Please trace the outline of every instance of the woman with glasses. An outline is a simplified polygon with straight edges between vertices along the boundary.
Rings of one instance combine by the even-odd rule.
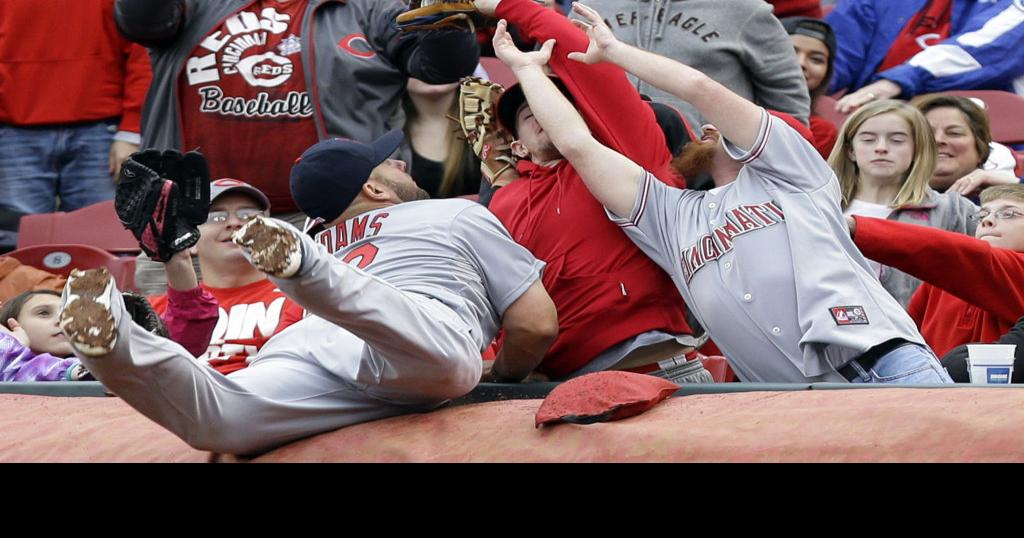
[[[928,187],[936,166],[937,150],[929,124],[920,112],[908,104],[892,100],[872,102],[857,110],[844,124],[829,161],[840,182],[844,215],[857,215],[912,223],[970,235],[975,231],[976,223],[970,218],[979,208],[958,193],[939,193]],[[870,264],[887,290],[905,307],[922,282],[913,276],[876,262]]]

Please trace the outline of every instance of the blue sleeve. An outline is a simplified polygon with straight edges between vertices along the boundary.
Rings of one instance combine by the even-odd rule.
[[[955,33],[940,43],[930,46],[913,57],[907,62],[878,74],[876,78],[883,78],[899,84],[903,90],[900,98],[908,98],[919,94],[958,89],[1009,89],[1014,79],[1024,74],[1024,55],[1020,52],[1024,44],[1024,3],[1019,0],[1000,0],[986,8],[979,8],[962,24],[954,20]]]
[[[867,69],[874,69],[874,66],[867,66],[866,62],[874,32],[868,30],[876,27],[876,13],[872,2],[865,0],[846,0],[839,3],[826,19],[833,29],[837,43],[837,48],[829,94],[844,89],[856,89],[858,77]]]

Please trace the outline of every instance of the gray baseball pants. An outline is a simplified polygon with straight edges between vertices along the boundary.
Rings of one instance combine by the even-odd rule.
[[[81,356],[82,361],[105,386],[143,414],[173,432],[195,448],[233,454],[258,453],[297,439],[357,423],[429,409],[473,390],[483,371],[479,345],[467,324],[444,304],[421,295],[408,293],[339,260],[319,248],[304,248],[302,271],[292,279],[273,279],[282,291],[309,311],[309,316],[270,339],[246,368],[226,377],[197,361],[178,343],[153,335],[131,321],[116,290],[111,302],[119,341],[110,354],[93,358]]]

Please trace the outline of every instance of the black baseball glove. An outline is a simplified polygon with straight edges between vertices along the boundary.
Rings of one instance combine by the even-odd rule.
[[[209,174],[205,158],[197,152],[181,153],[175,150],[158,151],[150,149],[132,154],[122,166],[115,198],[115,207],[121,222],[138,240],[143,251],[154,260],[167,261],[173,255],[194,245],[199,239],[198,225],[206,221],[210,200]]]

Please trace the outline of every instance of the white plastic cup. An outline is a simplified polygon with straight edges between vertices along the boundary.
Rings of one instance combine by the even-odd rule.
[[[1011,384],[1015,355],[1015,344],[974,344],[967,345],[968,353],[968,364],[972,384]]]

